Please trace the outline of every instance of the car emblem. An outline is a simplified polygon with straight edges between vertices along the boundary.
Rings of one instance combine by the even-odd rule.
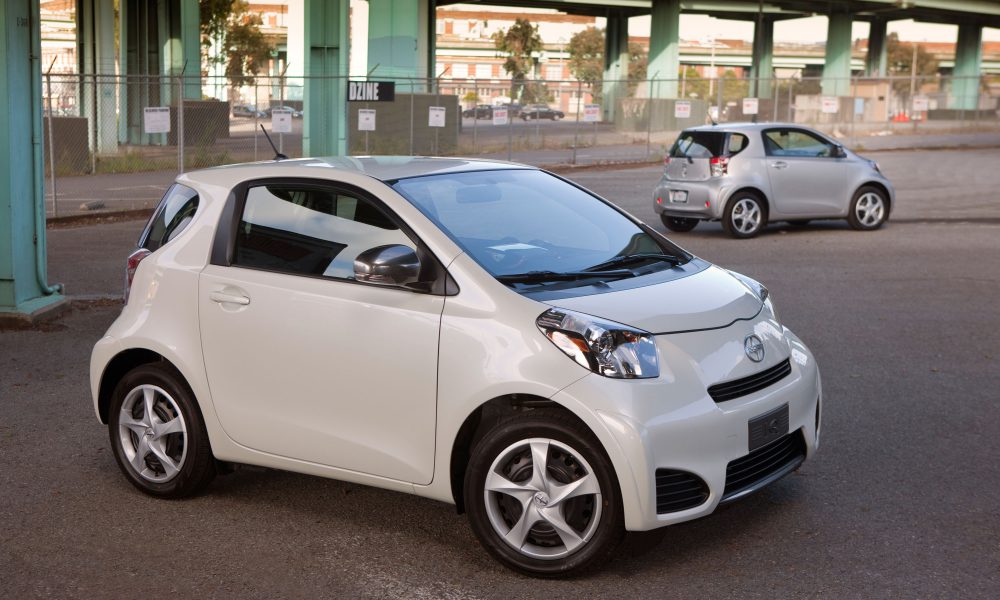
[[[687,175],[687,167],[688,166],[684,165],[682,167],[682,174],[681,172],[682,177],[686,177]]]
[[[755,362],[760,362],[763,360],[765,352],[763,342],[758,336],[751,334],[745,338],[744,345],[744,349],[746,354],[749,359]]]

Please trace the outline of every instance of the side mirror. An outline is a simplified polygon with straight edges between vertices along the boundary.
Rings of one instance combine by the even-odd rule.
[[[847,156],[846,152],[843,146],[839,144],[834,144],[832,151],[832,157],[837,158],[843,158]]]
[[[420,262],[414,250],[404,245],[384,245],[367,250],[359,254],[354,262],[355,280],[364,282],[385,285],[404,286],[418,282],[420,270]]]

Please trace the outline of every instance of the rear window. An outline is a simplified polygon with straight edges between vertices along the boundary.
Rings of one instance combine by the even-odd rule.
[[[670,157],[710,158],[723,155],[726,149],[726,133],[719,131],[686,131],[681,133],[678,139],[673,146],[670,153]]]
[[[186,229],[196,212],[199,202],[199,197],[196,191],[188,187],[178,184],[174,184],[167,191],[140,239],[140,246],[153,252],[173,239]]]

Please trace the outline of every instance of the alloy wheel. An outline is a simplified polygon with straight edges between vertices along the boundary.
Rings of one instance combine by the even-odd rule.
[[[143,384],[132,389],[124,399],[118,421],[119,439],[125,459],[133,470],[145,480],[156,483],[165,483],[176,477],[181,470],[187,457],[188,443],[187,427],[177,402],[163,389],[155,385]]]
[[[737,201],[733,208],[731,218],[733,227],[741,234],[749,234],[755,231],[760,227],[762,215],[759,204],[750,198],[743,198]]]
[[[866,227],[872,227],[880,223],[883,217],[885,205],[883,200],[877,193],[871,192],[865,192],[857,201],[855,207],[855,214],[858,221]]]

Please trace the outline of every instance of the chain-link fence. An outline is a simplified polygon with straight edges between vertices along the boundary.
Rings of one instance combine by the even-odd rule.
[[[604,164],[658,160],[683,128],[714,122],[786,122],[815,127],[859,149],[960,145],[964,136],[1000,131],[1000,78],[898,77],[832,81],[815,78],[691,78],[672,80],[582,82],[578,81],[474,79],[396,80],[392,100],[357,94],[365,100],[343,102],[341,106],[309,107],[344,119],[349,154],[478,156],[538,164]],[[152,207],[179,172],[222,164],[270,159],[275,155],[260,128],[263,124],[282,153],[293,158],[303,156],[304,99],[313,80],[306,78],[258,78],[255,85],[232,88],[225,79],[49,75],[43,81],[47,197],[50,216],[106,209],[126,210]]]

